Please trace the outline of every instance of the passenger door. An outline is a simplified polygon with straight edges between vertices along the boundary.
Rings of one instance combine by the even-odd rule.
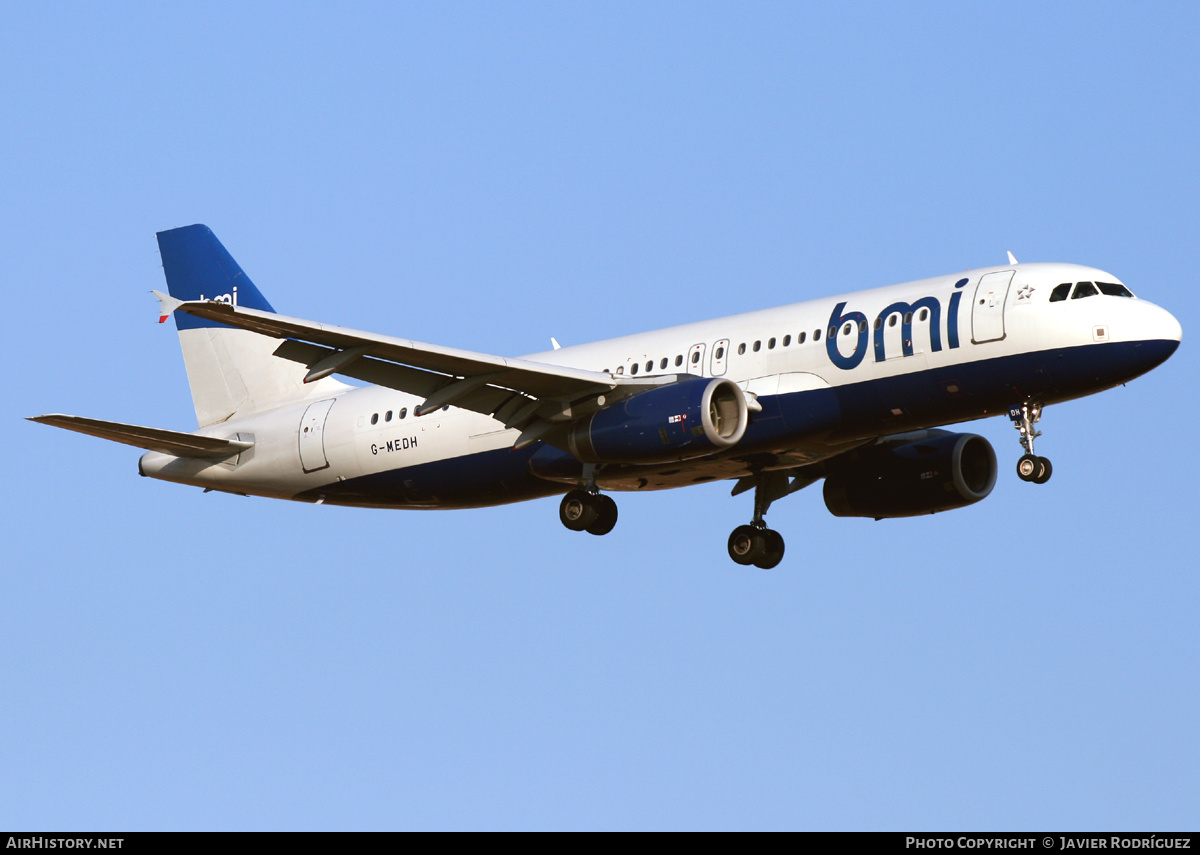
[[[299,450],[302,468],[305,473],[316,471],[329,466],[324,447],[323,438],[326,419],[335,399],[328,399],[311,404],[305,411],[301,421],[299,433]]]
[[[972,342],[976,344],[991,341],[1000,340],[1005,337],[1004,314],[1006,300],[1010,283],[1016,271],[1009,270],[991,273],[982,277],[976,289],[972,310]]]

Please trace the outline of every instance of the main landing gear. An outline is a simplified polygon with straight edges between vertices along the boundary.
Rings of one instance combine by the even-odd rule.
[[[613,529],[617,521],[618,515],[617,505],[613,499],[594,490],[575,489],[565,495],[560,505],[560,519],[565,527],[573,531],[585,531],[594,535],[605,535]]]
[[[778,565],[783,557],[785,549],[784,539],[778,532],[768,528],[763,518],[773,501],[793,491],[784,472],[765,472],[751,476],[755,492],[753,518],[751,524],[738,526],[731,534],[728,541],[728,552],[733,561],[741,565],[753,565],[763,569],[771,569]],[[751,479],[743,479],[734,490],[735,495],[750,486]]]
[[[1050,478],[1053,470],[1051,463],[1047,458],[1036,456],[1034,452],[1034,439],[1042,434],[1034,426],[1040,421],[1042,408],[1040,404],[1027,403],[1010,409],[1009,415],[1020,435],[1020,442],[1025,451],[1017,462],[1017,473],[1020,480],[1041,484],[1046,483]]]
[[[600,493],[595,484],[595,465],[589,464],[584,467],[585,488],[572,490],[565,495],[560,504],[560,520],[566,528],[572,531],[584,531],[597,536],[608,534],[614,527],[618,517],[618,510],[615,501],[609,497]]]

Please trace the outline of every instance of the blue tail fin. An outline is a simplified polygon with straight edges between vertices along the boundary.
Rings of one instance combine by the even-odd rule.
[[[157,237],[169,292],[176,299],[187,301],[208,299],[222,300],[243,307],[274,312],[272,307],[208,227],[200,224],[158,232]],[[175,313],[175,320],[179,330],[203,327],[224,327],[220,324],[183,313]]]
[[[199,426],[203,427],[312,398],[333,396],[348,388],[329,376],[308,385],[303,381],[308,367],[273,355],[280,341],[270,336],[232,327],[173,311]],[[157,233],[169,295],[178,300],[221,300],[249,309],[275,311],[206,225],[194,225]]]

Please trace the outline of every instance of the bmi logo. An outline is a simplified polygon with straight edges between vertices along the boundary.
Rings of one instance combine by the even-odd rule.
[[[847,302],[840,302],[834,308],[827,327],[826,344],[827,356],[836,367],[847,370],[857,367],[867,355],[869,341],[873,333],[874,361],[878,363],[886,360],[885,327],[895,326],[897,318],[901,318],[901,353],[906,357],[914,354],[912,329],[914,321],[927,323],[931,351],[942,351],[941,303],[935,296],[926,296],[912,302],[897,301],[884,308],[871,323],[863,312],[846,310]],[[962,291],[969,280],[965,278],[958,281],[949,302],[946,334],[949,349],[959,348],[958,317]],[[838,344],[839,337],[844,340],[857,332],[857,337],[853,343],[853,350],[848,356],[841,353]]]
[[[238,291],[237,286],[234,286],[231,293],[216,295],[212,298],[208,298],[203,294],[199,294],[199,301],[221,302],[237,307],[239,302],[237,301]]]

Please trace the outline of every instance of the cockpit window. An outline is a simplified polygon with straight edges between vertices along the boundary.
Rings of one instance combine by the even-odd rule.
[[[1097,295],[1098,292],[1094,284],[1090,282],[1081,282],[1077,284],[1071,299],[1079,299]]]
[[[1111,283],[1097,282],[1096,284],[1102,294],[1109,296],[1132,298],[1132,293],[1123,285],[1119,283]]]
[[[1049,302],[1054,302],[1063,301],[1067,299],[1073,283],[1062,283],[1055,287],[1051,293]]]

